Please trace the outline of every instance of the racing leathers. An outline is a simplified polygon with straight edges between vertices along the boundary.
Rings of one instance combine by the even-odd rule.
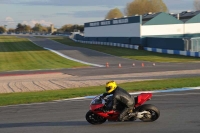
[[[120,103],[124,104],[125,108],[124,109],[120,114],[119,119],[119,121],[124,121],[125,116],[129,113],[132,113],[135,102],[134,100],[129,93],[125,90],[117,86],[117,88],[110,94],[113,94],[113,106],[112,106],[113,108],[111,109],[116,110],[117,104],[118,102],[122,102]],[[107,93],[103,93],[105,94],[103,96],[109,95]]]

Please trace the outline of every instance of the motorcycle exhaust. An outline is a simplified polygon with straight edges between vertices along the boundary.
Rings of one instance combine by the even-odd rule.
[[[151,118],[151,113],[147,111],[141,111],[143,112],[138,112],[136,117],[139,118],[139,119],[144,117],[144,115],[147,115],[149,119],[150,116]]]

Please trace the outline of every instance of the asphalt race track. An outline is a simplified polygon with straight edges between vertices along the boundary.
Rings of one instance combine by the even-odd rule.
[[[0,72],[0,93],[26,92],[35,91],[51,90],[67,88],[86,87],[90,86],[103,85],[109,80],[114,80],[118,83],[130,82],[137,81],[146,80],[161,79],[183,77],[191,77],[200,76],[200,62],[186,63],[159,63],[147,62],[135,60],[126,59],[110,55],[92,50],[84,48],[75,47],[69,46],[44,38],[37,38],[25,36],[30,40],[37,45],[50,49],[51,49],[71,58],[97,65],[105,66],[106,62],[109,62],[109,67],[99,67],[93,66],[85,68],[80,68],[53,70],[45,70],[23,71]],[[121,63],[121,68],[118,67],[119,63]],[[144,66],[140,65],[144,63]]]
[[[101,125],[92,125],[88,123],[85,119],[85,115],[89,108],[89,104],[91,99],[75,100],[69,101],[64,101],[45,103],[26,105],[0,107],[0,132],[3,133],[95,133],[103,133],[101,132],[110,133],[120,133],[124,132],[129,133],[133,132],[138,133],[146,133],[144,132],[153,133],[199,133],[200,129],[200,119],[199,115],[200,105],[200,90],[194,90],[192,91],[177,92],[165,93],[157,93],[153,94],[153,99],[146,103],[156,105],[160,109],[161,113],[160,117],[157,121],[153,122],[143,122],[139,120],[132,122],[106,122]]]
[[[110,55],[96,51],[84,48],[74,47],[65,45],[45,38],[36,38],[28,36],[19,36],[22,37],[27,38],[31,41],[39,46],[51,49],[56,51],[62,54],[78,60],[94,64],[96,64],[104,66],[105,67],[95,67],[75,69],[71,69],[51,70],[46,70],[26,71],[22,71],[4,72],[0,72],[0,77],[1,75],[30,74],[34,73],[51,72],[60,72],[66,74],[80,76],[89,76],[100,75],[121,74],[137,73],[156,72],[170,71],[189,70],[196,70],[200,69],[200,62],[188,63],[158,63],[143,61],[134,60],[126,59]],[[109,68],[106,68],[106,63],[109,63]],[[121,64],[121,68],[119,70],[119,64]],[[144,67],[142,67],[142,64],[144,64]],[[199,75],[198,72],[197,75]]]
[[[142,122],[138,120],[134,122],[107,122],[101,125],[90,125],[85,119],[85,115],[89,108],[90,99],[71,100],[57,101],[53,102],[32,104],[0,107],[0,133],[91,133],[95,132],[100,133],[106,132],[113,133],[131,132],[142,133],[146,132],[151,133],[200,133],[200,119],[199,115],[200,105],[200,90],[191,90],[189,91],[162,93],[154,93],[152,100],[147,102],[149,104],[153,104],[159,108],[161,112],[161,116],[157,121],[149,123],[147,122]],[[200,63],[158,63],[154,66],[149,62],[133,61],[137,65],[132,67],[133,60],[124,59],[94,51],[82,48],[75,49],[72,47],[65,46],[47,39],[42,39],[32,38],[33,42],[41,46],[50,48],[77,59],[92,63],[103,65],[109,60],[110,66],[109,68],[101,68],[96,67],[76,69],[48,70],[27,71],[5,72],[0,74],[0,76],[22,74],[20,75],[26,74],[48,72],[59,72],[70,75],[83,77],[86,76],[98,76],[103,77],[104,75],[117,74],[143,74],[145,75],[138,78],[144,79],[151,78],[155,75],[150,75],[146,76],[145,73],[155,72],[160,73],[160,75],[156,75],[159,80],[159,78],[180,77],[189,77],[200,76]],[[168,73],[169,71],[175,73],[169,77],[162,73]],[[118,68],[119,61],[123,65],[122,68]],[[145,63],[145,67],[141,67],[141,63]],[[177,74],[176,71],[182,72],[184,74]],[[72,51],[75,52],[73,55]],[[56,49],[54,46],[55,43]]]

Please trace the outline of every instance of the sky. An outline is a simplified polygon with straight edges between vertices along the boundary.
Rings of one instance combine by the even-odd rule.
[[[32,27],[38,22],[44,26],[50,26],[50,24],[54,24],[55,28],[60,28],[64,25],[69,24],[77,24],[82,25],[87,22],[98,21],[103,20],[109,11],[114,8],[119,8],[124,14],[124,10],[127,4],[134,0],[0,0],[0,26],[6,26],[6,28],[15,28],[18,23],[29,25]],[[168,6],[169,12],[174,13],[178,13],[189,10],[194,11],[193,4],[193,0],[162,0]]]

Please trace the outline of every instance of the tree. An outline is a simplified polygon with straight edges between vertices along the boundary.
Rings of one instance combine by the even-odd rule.
[[[51,31],[51,27],[49,26],[46,27],[48,33],[52,32]]]
[[[46,27],[42,27],[42,31],[44,32],[48,32],[48,28]]]
[[[194,4],[193,2],[195,10],[200,10],[200,0],[194,0]]]
[[[34,27],[32,29],[33,31],[42,32],[43,30],[43,26],[41,24],[37,23],[36,23]]]
[[[31,28],[29,25],[24,25],[26,24],[23,25],[20,23],[19,22],[16,28],[16,31],[19,32],[30,32]]]
[[[27,25],[23,25],[23,28],[25,32],[30,32],[31,30],[31,26]]]
[[[75,29],[80,31],[83,32],[84,30],[84,26],[83,25],[79,25],[75,24],[76,25],[69,24],[67,24],[63,26],[58,30],[65,32],[74,32]]]
[[[15,32],[15,29],[11,28],[10,29],[9,27],[8,32],[11,32],[9,33]]]
[[[163,1],[164,0],[135,0],[132,2],[127,4],[126,8],[125,9],[125,14],[128,16],[132,16],[136,14],[140,15],[145,14],[150,12],[154,13],[159,12],[168,12],[168,9],[166,5]]]
[[[73,32],[73,25],[71,24],[67,24],[63,26],[62,26],[60,30],[64,32]]]
[[[81,32],[85,31],[84,30],[84,26],[82,25],[78,25],[77,29]]]
[[[17,33],[18,32],[22,32],[24,29],[23,25],[20,23],[19,22],[16,28]]]
[[[107,14],[105,18],[106,19],[111,19],[118,18],[122,18],[124,16],[122,12],[117,8],[113,8],[115,9],[111,9]]]
[[[1,26],[0,27],[0,33],[2,33],[6,32],[6,31],[5,27]]]

